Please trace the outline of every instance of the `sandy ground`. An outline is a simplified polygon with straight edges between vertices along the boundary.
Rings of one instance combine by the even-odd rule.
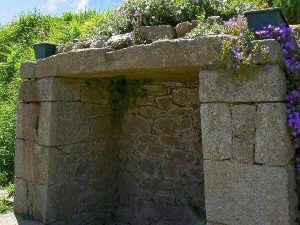
[[[38,222],[25,220],[24,220],[18,216],[17,217],[12,213],[8,213],[10,214],[6,214],[0,215],[0,225],[44,225]]]

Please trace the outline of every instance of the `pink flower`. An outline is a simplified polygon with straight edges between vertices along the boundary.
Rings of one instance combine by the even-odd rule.
[[[133,15],[135,17],[139,17],[140,15],[140,13],[136,10]]]

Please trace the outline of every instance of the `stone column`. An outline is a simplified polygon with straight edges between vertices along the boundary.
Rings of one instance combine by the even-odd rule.
[[[99,223],[110,219],[111,214],[109,210],[113,210],[118,165],[111,162],[116,162],[117,155],[115,149],[109,143],[111,132],[109,94],[106,81],[99,81],[95,80],[83,81],[76,79],[49,78],[24,81],[21,87],[18,113],[16,151],[15,156],[15,212],[27,218],[31,218],[40,221],[44,224],[75,225]]]
[[[294,155],[294,151],[287,127],[287,118],[284,100],[286,92],[286,85],[285,74],[279,66],[273,64],[267,72],[263,66],[254,66],[248,74],[239,74],[238,76],[230,77],[220,70],[206,70],[200,72],[200,86],[201,120],[204,160],[205,188],[205,197],[208,225],[294,225],[297,199],[294,189],[294,166],[291,161]]]

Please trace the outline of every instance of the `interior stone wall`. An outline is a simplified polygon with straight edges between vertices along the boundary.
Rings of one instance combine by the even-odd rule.
[[[137,98],[136,104],[125,113],[122,124],[122,131],[119,137],[119,153],[120,167],[119,182],[120,200],[117,215],[118,221],[126,224],[141,225],[159,224],[168,225],[185,225],[194,224],[198,216],[205,216],[204,209],[204,195],[203,183],[203,165],[200,123],[200,113],[198,92],[199,82],[176,82],[156,81],[139,88],[145,91],[146,96]]]

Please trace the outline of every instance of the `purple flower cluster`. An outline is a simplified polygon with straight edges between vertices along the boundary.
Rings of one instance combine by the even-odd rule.
[[[279,27],[275,27],[270,25],[266,27],[265,27],[261,30],[256,32],[256,34],[260,37],[264,39],[275,39],[280,43],[282,50],[282,51],[284,58],[284,62],[288,73],[290,74],[299,75],[300,73],[300,51],[299,46],[296,41],[294,34],[294,31],[289,27],[284,24]]]
[[[296,89],[291,92],[286,96],[288,119],[288,126],[290,127],[295,145],[296,153],[296,167],[298,172],[300,172],[300,103],[300,89]]]
[[[284,24],[282,26],[276,27],[270,25],[255,33],[259,36],[264,39],[274,39],[278,41],[281,45],[282,51],[284,58],[284,63],[287,71],[290,76],[298,77],[300,74],[300,45],[296,41],[293,30],[289,27]],[[290,92],[286,97],[287,108],[288,120],[288,125],[291,130],[292,136],[295,144],[296,154],[296,170],[300,173],[300,87]]]

